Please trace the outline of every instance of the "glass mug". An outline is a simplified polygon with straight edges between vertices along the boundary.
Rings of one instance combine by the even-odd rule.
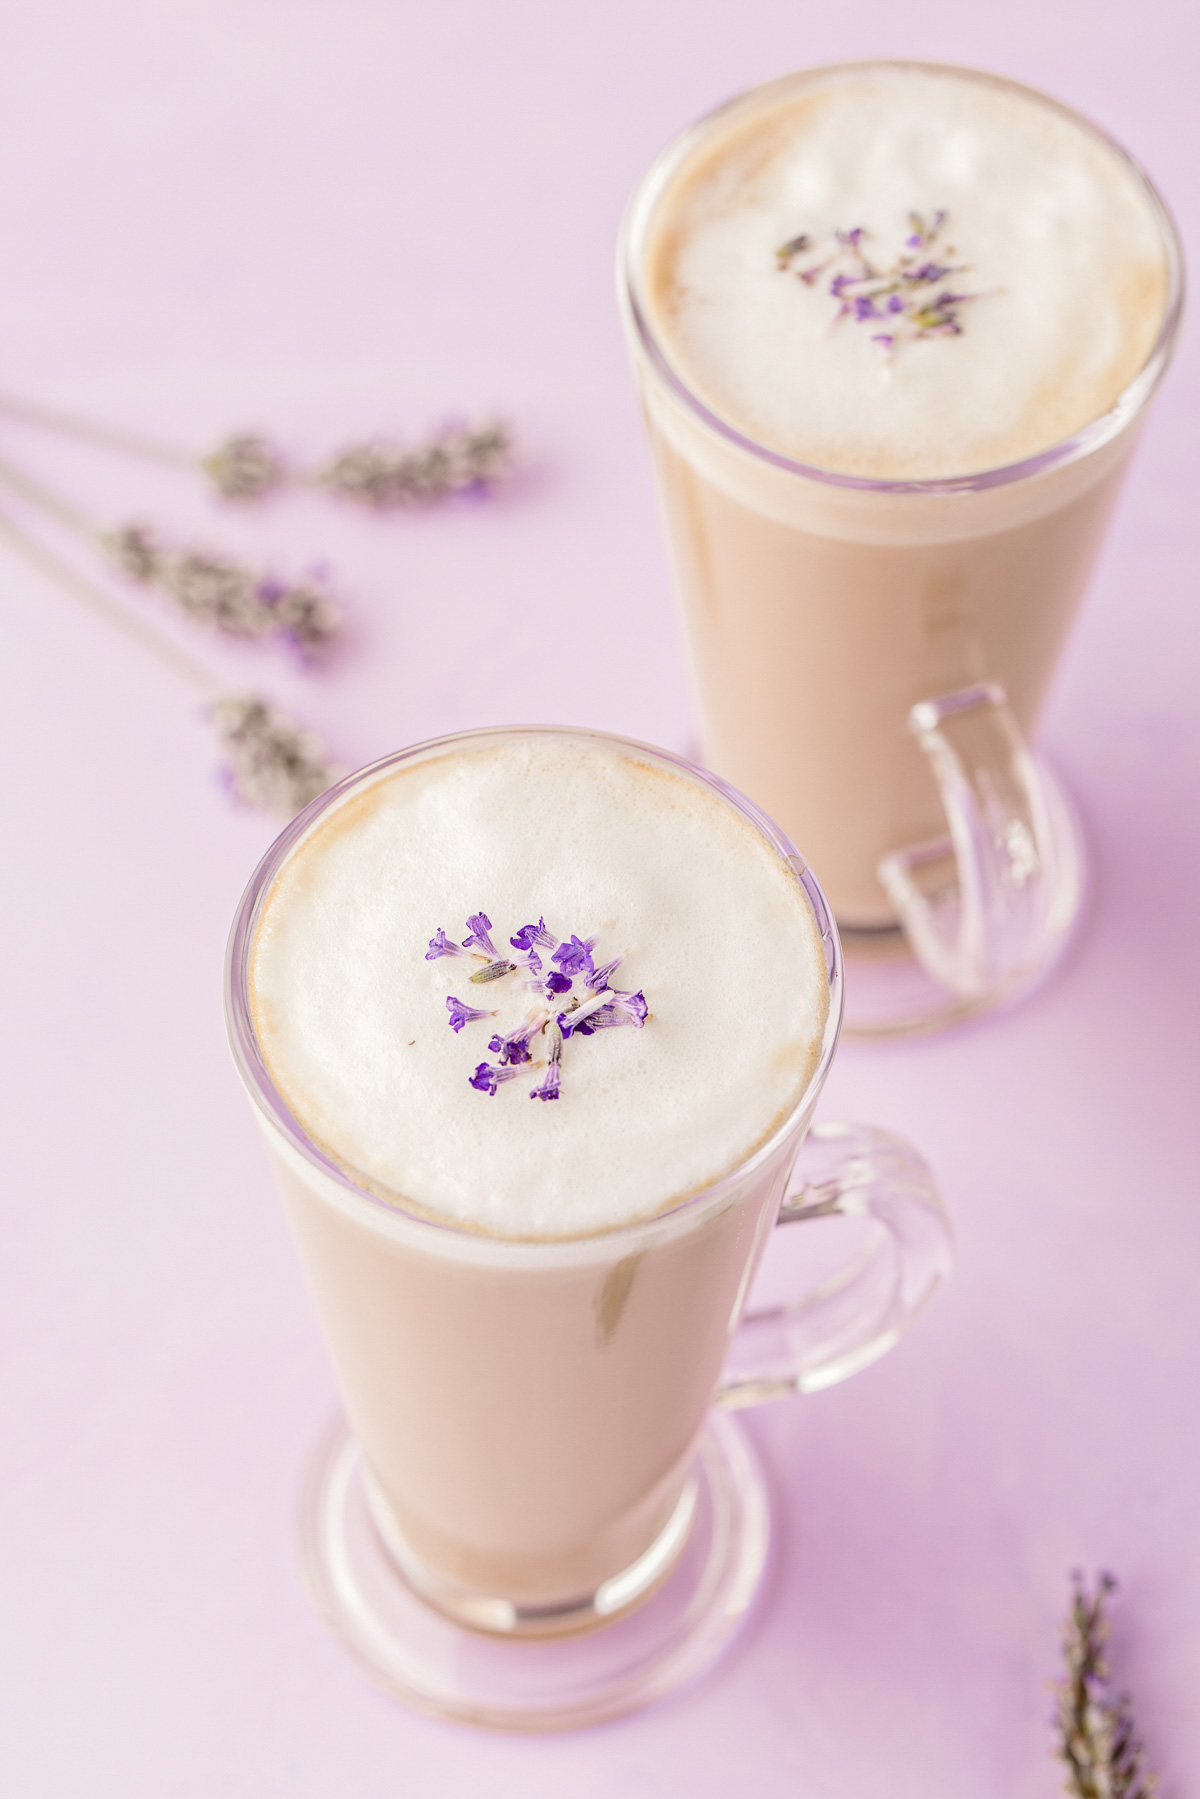
[[[699,701],[705,762],[760,802],[805,844],[821,871],[852,960],[847,1029],[888,1034],[960,1017],[1015,991],[1049,966],[1064,944],[1081,902],[1080,840],[1063,792],[1028,745],[1151,399],[1172,355],[1183,305],[1183,255],[1168,210],[1142,170],[1089,121],[1041,95],[1034,97],[1110,145],[1135,174],[1160,229],[1169,287],[1161,329],[1145,364],[1109,411],[1066,440],[1027,460],[958,479],[887,481],[842,475],[799,463],[757,443],[711,412],[675,370],[650,321],[645,258],[657,205],[676,171],[707,139],[762,104],[784,98],[830,70],[799,73],[737,97],[681,134],[658,157],[635,192],[623,223],[618,258],[619,300],[645,417]],[[965,69],[962,79],[1014,90],[1018,85]],[[906,948],[918,963],[911,973],[885,966]]]
[[[232,928],[226,970],[226,1014],[234,1060],[261,1127],[340,1388],[350,1434],[340,1427],[316,1459],[304,1506],[304,1557],[319,1609],[379,1681],[408,1702],[439,1715],[510,1728],[558,1728],[600,1720],[654,1699],[713,1661],[744,1616],[765,1565],[769,1508],[752,1450],[725,1411],[835,1383],[888,1350],[949,1271],[949,1227],[927,1168],[907,1145],[883,1132],[835,1124],[808,1129],[839,1038],[843,978],[837,931],[819,885],[788,839],[757,808],[719,781],[662,751],[580,730],[560,734],[625,750],[714,791],[756,829],[802,887],[824,944],[830,1001],[818,1062],[804,1091],[772,1135],[725,1179],[650,1218],[581,1239],[526,1241],[483,1236],[383,1200],[311,1142],[274,1087],[256,1039],[248,996],[248,963],[261,907],[287,857],[336,809],[406,765],[531,734],[516,728],[449,737],[390,756],[330,788],[283,831],[251,879]],[[789,1302],[744,1315],[747,1292],[772,1229],[837,1217],[857,1219],[863,1238],[850,1261]]]

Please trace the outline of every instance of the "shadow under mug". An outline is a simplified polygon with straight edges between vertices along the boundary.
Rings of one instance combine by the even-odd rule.
[[[820,887],[791,843],[759,809],[712,776],[652,747],[595,733],[536,727],[466,733],[395,754],[335,785],[286,828],[252,877],[233,925],[227,961],[226,1010],[233,1057],[263,1132],[341,1391],[349,1432],[323,1447],[308,1486],[303,1527],[306,1567],[320,1610],[378,1680],[409,1703],[439,1715],[510,1728],[560,1728],[610,1717],[656,1698],[709,1664],[735,1633],[757,1589],[767,1555],[769,1504],[750,1443],[716,1414],[843,1379],[890,1348],[949,1272],[950,1231],[928,1168],[908,1145],[884,1132],[844,1124],[808,1128],[838,1041],[843,986],[838,934]],[[714,792],[755,828],[800,887],[824,944],[830,1007],[810,1082],[774,1133],[725,1178],[658,1215],[583,1239],[514,1241],[456,1229],[371,1189],[314,1144],[275,1088],[256,1039],[248,994],[248,964],[261,907],[286,859],[333,811],[407,765],[545,732],[628,751]],[[746,1296],[769,1238],[836,1217],[858,1223],[852,1257],[780,1303],[746,1313]]]
[[[1146,409],[1170,361],[1182,315],[1183,255],[1169,212],[1143,170],[1097,126],[1045,96],[974,70],[947,71],[962,79],[1026,94],[1105,143],[1133,175],[1159,228],[1168,284],[1162,324],[1146,362],[1106,413],[1052,448],[1021,462],[952,480],[887,481],[841,475],[794,461],[753,441],[711,410],[679,374],[653,326],[645,273],[660,204],[687,159],[759,106],[776,104],[832,70],[804,71],[739,96],[678,136],[656,160],[631,198],[617,255],[619,298],[647,426],[699,701],[705,762],[764,805],[812,854],[834,906],[850,960],[846,1029],[886,1035],[946,1023],[1016,994],[1037,980],[1061,954],[1081,905],[1083,848],[1068,799],[1028,742],[1097,553]]]

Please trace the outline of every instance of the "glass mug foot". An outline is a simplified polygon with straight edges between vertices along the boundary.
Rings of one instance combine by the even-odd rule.
[[[340,1423],[320,1446],[308,1473],[300,1522],[301,1551],[308,1583],[319,1613],[374,1680],[394,1697],[429,1715],[492,1729],[535,1732],[576,1729],[605,1722],[666,1697],[710,1668],[736,1638],[761,1585],[770,1543],[770,1507],[762,1471],[748,1438],[731,1417],[712,1413],[697,1444],[694,1471],[675,1514],[656,1544],[631,1569],[609,1581],[564,1624],[577,1634],[548,1636],[506,1629],[498,1609],[471,1627],[431,1605],[405,1577],[379,1526],[359,1448]]]
[[[846,960],[845,1031],[852,1036],[879,1037],[933,1030],[1022,998],[1043,980],[1065,952],[1080,917],[1086,872],[1083,838],[1075,807],[1056,776],[1026,745],[1001,688],[983,684],[914,705],[908,721],[936,779],[949,827],[944,838],[895,851],[882,859],[878,874],[902,923],[889,931],[842,931]]]
[[[890,1349],[948,1277],[952,1244],[946,1215],[927,1165],[904,1140],[872,1127],[827,1122],[813,1127],[800,1147],[775,1226],[796,1244],[795,1226],[839,1218],[856,1233],[853,1253],[820,1280],[779,1303],[746,1309],[730,1341],[725,1367],[695,1449],[692,1470],[665,1528],[640,1556],[586,1597],[552,1607],[523,1609],[504,1597],[462,1591],[430,1573],[407,1546],[353,1439],[340,1424],[320,1447],[306,1483],[301,1516],[301,1554],[317,1610],[378,1683],[401,1701],[436,1716],[496,1729],[550,1731],[593,1725],[653,1703],[704,1673],[729,1646],[746,1618],[763,1577],[771,1533],[767,1490],[751,1445],[727,1413],[785,1394],[814,1391],[849,1377]]]

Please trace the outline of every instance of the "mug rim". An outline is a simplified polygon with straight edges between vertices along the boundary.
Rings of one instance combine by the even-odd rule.
[[[811,1111],[829,1071],[841,1031],[844,994],[842,949],[831,907],[804,857],[771,818],[750,799],[712,773],[681,756],[644,741],[580,726],[522,724],[480,727],[433,738],[381,757],[341,778],[313,800],[283,828],[260,859],[240,899],[228,938],[224,968],[224,1011],[229,1044],[237,1072],[257,1114],[306,1163],[350,1198],[371,1208],[366,1216],[381,1226],[388,1218],[485,1251],[566,1251],[659,1229],[664,1223],[717,1204],[765,1167]],[[500,1237],[426,1210],[399,1194],[385,1195],[369,1186],[310,1137],[273,1082],[255,1032],[249,997],[249,962],[259,917],[278,874],[292,853],[327,814],[391,770],[459,748],[532,736],[584,739],[651,758],[679,771],[735,808],[791,868],[807,899],[824,951],[829,1003],[816,1064],[798,1097],[768,1136],[723,1177],[652,1213],[604,1229],[559,1237]]]
[[[652,373],[700,424],[730,446],[784,472],[818,484],[867,493],[938,495],[979,492],[1021,481],[1080,460],[1112,441],[1138,417],[1154,394],[1172,360],[1184,309],[1186,278],[1181,239],[1171,211],[1144,167],[1110,132],[1083,113],[1032,85],[981,69],[924,59],[864,58],[803,68],[738,92],[673,136],[646,169],[629,200],[620,228],[617,255],[618,301],[631,346],[644,357]],[[1168,288],[1160,329],[1144,363],[1109,408],[1068,437],[1030,457],[959,477],[890,480],[842,473],[799,461],[756,441],[711,409],[676,370],[650,324],[643,282],[645,238],[658,201],[670,177],[717,123],[775,93],[781,93],[817,78],[882,68],[931,71],[1009,89],[1052,109],[1110,148],[1134,175],[1144,191],[1158,226],[1167,264]]]

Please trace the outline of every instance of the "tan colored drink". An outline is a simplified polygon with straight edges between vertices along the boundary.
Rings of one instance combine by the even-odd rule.
[[[810,72],[743,96],[676,142],[645,179],[625,222],[622,291],[693,659],[706,761],[767,808],[814,858],[842,926],[878,928],[895,918],[876,871],[884,855],[943,835],[946,818],[933,776],[907,725],[915,703],[983,682],[999,684],[1025,734],[1032,732],[1106,525],[1145,405],[1168,360],[1181,300],[1178,246],[1156,194],[1123,153],[1086,122],[1031,91],[966,71],[888,64]]]
[[[455,1616],[486,1627],[534,1632],[595,1621],[639,1598],[684,1539],[695,1442],[836,1037],[823,930],[788,849],[703,778],[648,751],[565,733],[512,732],[401,759],[364,778],[276,857],[235,954],[249,1005],[234,1030],[355,1436],[363,1448],[376,1522],[412,1583]]]
[[[632,1567],[667,1530],[691,1471],[694,1443],[718,1380],[744,1289],[779,1207],[788,1165],[777,1156],[747,1182],[696,1213],[635,1235],[560,1247],[511,1245],[498,1257],[494,1243],[406,1230],[404,1218],[350,1206],[276,1151],[272,1161],[356,1437],[368,1457],[375,1515],[397,1560],[418,1589],[469,1624],[537,1633],[578,1622],[604,1584]],[[628,1598],[641,1598],[648,1581],[634,1581]]]

